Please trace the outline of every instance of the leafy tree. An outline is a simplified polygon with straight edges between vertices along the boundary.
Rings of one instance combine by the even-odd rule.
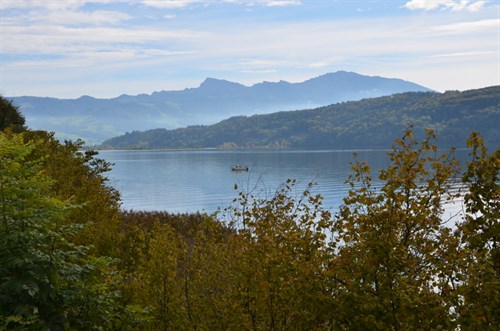
[[[18,107],[14,106],[11,101],[9,101],[0,95],[0,131],[8,128],[15,132],[25,131],[25,120],[23,116],[19,111]]]
[[[244,324],[244,314],[243,309],[238,303],[235,298],[240,289],[236,274],[234,269],[243,245],[236,233],[227,231],[220,223],[212,219],[206,219],[195,233],[185,253],[182,270],[184,295],[185,306],[189,324],[193,329],[214,330],[241,329]]]
[[[0,133],[1,162],[0,177],[0,189],[2,220],[0,249],[1,273],[0,297],[2,302],[1,314],[4,328],[25,327],[41,328],[43,326],[49,328],[61,328],[64,323],[64,313],[63,302],[71,290],[70,278],[77,278],[82,269],[74,263],[83,252],[81,247],[71,247],[63,235],[75,230],[61,225],[67,209],[71,206],[67,203],[49,194],[50,179],[41,173],[42,168],[40,159],[29,161],[28,158],[35,148],[36,144],[24,144],[18,135],[10,138]]]
[[[85,255],[85,247],[73,245],[67,238],[78,232],[78,225],[64,225],[64,219],[70,209],[77,207],[66,201],[60,199],[50,191],[51,179],[42,172],[42,159],[29,159],[38,145],[31,143],[24,144],[21,136],[7,136],[0,133],[0,205],[2,224],[0,231],[0,259],[1,263],[0,280],[0,288],[1,312],[3,323],[2,327],[7,329],[22,328],[33,328],[62,329],[72,309],[77,309],[73,305],[79,293],[78,283],[85,272],[81,260]]]
[[[296,329],[312,329],[322,324],[318,300],[324,296],[324,287],[322,286],[324,259],[327,244],[325,231],[330,227],[330,213],[321,208],[321,196],[312,194],[312,183],[298,198],[292,195],[296,181],[290,180],[270,199],[257,198],[242,192],[239,197],[240,207],[232,210],[233,217],[239,222],[238,234],[232,237],[233,244],[231,246],[234,255],[228,271],[233,277],[237,289],[234,293],[233,302],[239,305],[238,311],[243,314],[239,328],[258,330],[263,329],[277,330]]]
[[[460,265],[462,270],[458,275],[460,283],[456,292],[460,325],[463,330],[490,330],[496,328],[500,325],[500,249],[499,244],[500,222],[500,190],[499,185],[500,147],[489,155],[485,147],[481,136],[473,132],[468,142],[468,147],[472,148],[471,155],[472,159],[463,175],[463,181],[466,185],[465,204],[466,212],[464,220],[458,226],[462,244]]]
[[[222,224],[203,214],[181,214],[175,215],[164,212],[146,212],[128,211],[123,213],[123,224],[120,229],[124,233],[123,238],[118,244],[121,252],[120,265],[124,279],[123,294],[127,302],[133,303],[138,307],[144,307],[146,330],[185,329],[197,329],[206,330],[217,329],[216,316],[224,315],[224,305],[222,300],[209,300],[205,290],[214,286],[233,286],[234,282],[223,282],[221,277],[212,278],[208,275],[226,275],[228,265],[220,254],[216,255],[217,247],[227,247],[221,238],[226,238],[230,232]]]
[[[33,158],[43,158],[43,167],[45,172],[54,180],[51,189],[56,195],[82,206],[81,208],[70,210],[65,220],[66,223],[83,224],[87,226],[73,239],[86,246],[92,245],[92,254],[117,257],[121,254],[117,249],[117,229],[120,225],[121,217],[119,206],[120,202],[118,192],[107,184],[107,179],[104,174],[110,170],[110,164],[96,157],[97,151],[83,151],[83,141],[66,141],[62,143],[55,139],[54,134],[43,131],[29,131],[24,134],[25,141],[35,141],[39,145],[33,153]]]
[[[26,141],[24,134],[17,135],[0,133],[0,314],[0,330],[13,330],[17,329],[44,330],[80,329],[84,330],[112,329],[123,325],[124,320],[134,326],[134,312],[122,308],[118,303],[120,293],[114,284],[117,280],[109,258],[89,256],[89,247],[74,242],[85,228],[85,224],[67,221],[74,209],[85,208],[59,196],[53,188],[56,182],[45,171],[47,155],[39,155],[41,142]]]
[[[429,130],[426,138],[419,144],[415,139],[412,131],[408,130],[402,138],[397,140],[389,156],[392,164],[378,176],[385,183],[379,188],[373,188],[369,166],[363,162],[356,162],[353,167],[354,174],[349,181],[351,189],[333,227],[335,239],[332,245],[332,261],[329,267],[332,283],[332,321],[337,328],[382,330],[429,329],[451,329],[455,327],[451,304],[444,296],[450,285],[446,259],[443,259],[444,243],[455,240],[442,222],[442,200],[452,199],[451,181],[456,173],[456,162],[452,157],[452,153],[440,155],[430,141],[435,135]]]
[[[461,226],[466,244],[475,249],[482,250],[491,254],[490,258],[495,262],[497,268],[500,268],[500,251],[499,242],[500,224],[496,221],[499,219],[500,201],[499,181],[500,159],[500,148],[497,148],[493,153],[489,155],[482,138],[478,133],[472,133],[467,143],[467,147],[472,148],[471,155],[472,160],[468,163],[466,172],[463,175],[463,181],[467,187],[467,192],[465,196],[466,217]]]
[[[186,246],[172,227],[167,224],[156,224],[151,230],[148,246],[147,254],[141,262],[141,264],[134,280],[136,287],[141,289],[140,297],[142,304],[150,309],[152,322],[149,326],[149,330],[160,330],[164,331],[171,330],[186,329],[187,325],[187,318],[183,303],[184,294],[180,279],[180,263]]]

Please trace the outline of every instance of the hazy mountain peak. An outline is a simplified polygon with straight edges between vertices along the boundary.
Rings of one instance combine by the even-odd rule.
[[[345,101],[351,101],[409,91],[430,91],[425,87],[398,79],[366,76],[350,72],[340,71],[334,73],[330,73],[298,83],[290,83],[282,80],[277,82],[263,82],[248,87],[241,84],[221,79],[207,78],[198,87],[175,91],[162,91],[134,96],[124,95],[111,99],[98,99],[88,96],[83,96],[77,99],[64,100],[53,98],[22,97],[14,98],[14,102],[19,105],[29,127],[56,132],[57,136],[63,138],[72,138],[79,137],[91,144],[126,132],[159,128],[170,129],[193,125],[208,125],[232,116],[262,114],[280,111],[319,107]]]
[[[83,95],[81,96],[77,99],[76,100],[86,101],[95,100],[97,99],[93,97],[88,95]]]
[[[291,84],[292,83],[283,80],[279,80],[281,81],[275,82],[265,81],[252,85],[252,87],[260,87],[277,86],[286,86]]]
[[[212,78],[208,77],[210,78],[206,78],[200,85],[199,88],[202,89],[221,89],[228,88],[241,87],[245,87],[239,83],[231,82],[227,80]]]

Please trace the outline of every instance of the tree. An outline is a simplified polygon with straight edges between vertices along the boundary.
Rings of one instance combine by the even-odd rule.
[[[402,138],[397,140],[389,155],[392,164],[380,172],[379,178],[385,183],[379,188],[373,188],[369,166],[363,162],[356,162],[353,166],[354,174],[349,181],[351,189],[332,229],[336,239],[332,244],[332,260],[329,269],[332,285],[332,322],[337,328],[383,330],[421,329],[426,330],[439,328],[450,329],[455,327],[451,301],[445,298],[451,284],[444,252],[450,241],[455,241],[441,219],[443,201],[454,197],[451,187],[451,181],[457,173],[457,164],[452,155],[453,151],[447,154],[440,155],[430,141],[435,138],[432,131],[427,131],[427,137],[420,143],[416,141],[411,130],[407,130]]]
[[[294,329],[298,330],[319,328],[324,322],[319,301],[326,294],[323,281],[325,260],[327,249],[326,232],[331,226],[331,216],[329,212],[322,210],[322,196],[312,194],[313,183],[303,192],[296,197],[292,196],[296,181],[290,180],[269,199],[257,198],[242,192],[238,200],[241,206],[231,210],[239,232],[230,238],[232,256],[228,272],[235,283],[232,302],[238,305],[238,310],[241,314],[239,328],[257,330],[263,329],[276,330]]]
[[[83,247],[70,245],[65,236],[73,233],[78,229],[74,226],[67,226],[62,223],[69,208],[75,208],[69,202],[59,199],[50,192],[51,179],[43,174],[41,159],[28,160],[38,145],[32,143],[23,143],[21,136],[8,137],[0,133],[0,208],[2,216],[2,225],[0,231],[0,255],[1,265],[0,288],[1,312],[4,328],[37,328],[62,329],[65,322],[65,314],[69,308],[67,304],[73,300],[71,292],[83,269],[77,262],[84,253]]]
[[[19,111],[18,107],[14,106],[11,101],[9,101],[0,95],[0,131],[4,130],[8,128],[14,132],[19,132],[25,130],[25,119]]]
[[[147,255],[145,255],[134,280],[136,288],[140,288],[142,293],[140,295],[142,304],[151,310],[152,321],[149,327],[150,330],[159,330],[166,331],[171,330],[186,329],[187,325],[187,320],[185,307],[183,299],[184,297],[181,274],[180,261],[186,248],[185,244],[170,225],[157,223],[152,227],[147,244],[148,246]]]
[[[0,329],[5,330],[45,329],[56,330],[71,328],[91,330],[103,327],[109,329],[120,323],[116,301],[118,294],[112,285],[114,279],[111,272],[109,259],[89,256],[87,247],[74,242],[84,225],[80,223],[68,222],[67,218],[73,210],[83,207],[55,194],[53,187],[55,181],[44,171],[44,163],[47,156],[36,156],[40,142],[24,142],[25,138],[21,135],[0,133],[0,308]]]
[[[466,214],[463,221],[458,224],[458,233],[462,244],[461,249],[460,272],[457,276],[461,280],[456,293],[459,316],[459,320],[462,330],[492,330],[500,325],[500,249],[499,244],[500,224],[500,194],[499,181],[500,159],[500,147],[489,155],[481,136],[477,133],[472,133],[468,141],[467,146],[472,149],[471,158],[462,179],[466,186],[465,203]]]
[[[92,247],[92,253],[97,256],[105,256],[118,257],[120,253],[116,245],[118,230],[121,221],[119,192],[107,184],[106,172],[110,170],[110,164],[96,157],[97,151],[83,151],[83,141],[66,141],[62,144],[55,138],[53,133],[48,133],[44,131],[28,131],[24,135],[25,142],[32,141],[37,142],[38,146],[33,152],[32,158],[43,158],[43,169],[53,180],[51,190],[58,196],[82,206],[82,208],[73,209],[67,214],[66,223],[83,224],[87,225],[75,240],[81,244]]]

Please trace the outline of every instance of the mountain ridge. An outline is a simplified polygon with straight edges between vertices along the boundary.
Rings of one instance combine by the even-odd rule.
[[[423,86],[396,78],[385,78],[377,76],[367,76],[351,72],[340,71],[333,73],[329,73],[297,83],[291,83],[283,81],[258,83],[248,86],[222,79],[206,78],[198,87],[172,91],[157,91],[150,94],[124,95],[107,99],[101,99],[84,95],[76,99],[61,99],[45,97],[34,97],[26,96],[13,98],[15,104],[19,106],[27,121],[28,127],[56,132],[56,136],[63,139],[83,138],[89,144],[99,143],[106,139],[134,130],[145,130],[157,128],[171,129],[193,125],[206,125],[213,124],[231,116],[260,114],[317,107],[347,101],[411,91],[432,91]]]
[[[249,116],[235,116],[208,126],[191,126],[172,130],[158,129],[140,132],[136,131],[105,141],[101,147],[118,149],[129,148],[270,148],[317,149],[387,148],[409,125],[413,125],[417,136],[422,136],[427,128],[433,129],[438,137],[438,142],[441,147],[464,147],[468,135],[473,131],[478,131],[482,134],[487,145],[498,146],[500,139],[500,129],[497,125],[500,121],[500,85],[485,88],[465,91],[448,91],[444,93],[428,92],[409,92],[374,98],[339,103],[322,107],[297,111],[283,111],[274,113]]]

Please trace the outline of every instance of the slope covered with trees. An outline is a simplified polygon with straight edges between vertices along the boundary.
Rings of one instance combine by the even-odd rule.
[[[391,164],[378,174],[372,174],[368,164],[354,158],[351,177],[346,180],[351,189],[340,210],[334,214],[322,208],[322,198],[307,189],[300,195],[294,194],[294,180],[289,180],[271,197],[265,198],[242,192],[235,198],[233,205],[215,215],[171,215],[167,213],[120,211],[118,194],[106,184],[104,174],[109,165],[96,158],[93,152],[80,153],[81,143],[58,143],[50,133],[24,130],[14,133],[9,123],[0,133],[0,330],[437,330],[497,330],[500,325],[500,252],[498,243],[500,206],[499,170],[500,148],[488,153],[481,135],[473,132],[468,140],[470,160],[461,171],[453,156],[454,150],[444,153],[436,151],[434,131],[426,130],[424,138],[418,140],[410,129],[395,141],[388,155]],[[463,198],[464,217],[443,222],[443,202]],[[372,187],[372,175],[383,181],[382,187]],[[456,191],[455,181],[462,182],[462,190]]]
[[[107,148],[261,148],[328,149],[365,148],[386,148],[411,123],[419,137],[423,137],[424,128],[432,128],[439,136],[438,145],[443,146],[463,146],[468,134],[473,130],[480,131],[488,145],[497,144],[500,139],[500,130],[498,126],[500,119],[500,86],[486,88],[461,92],[451,91],[444,93],[420,92],[411,92],[353,102],[345,102],[315,109],[274,113],[269,115],[241,116],[231,118],[210,126],[195,126],[173,130],[160,129],[141,132],[134,132],[105,141],[102,145]]]

